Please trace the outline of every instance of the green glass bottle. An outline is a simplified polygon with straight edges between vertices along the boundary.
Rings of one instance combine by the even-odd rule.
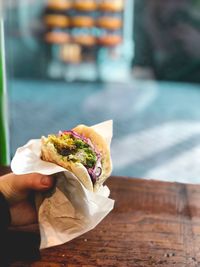
[[[4,40],[5,42],[4,35],[4,23],[3,18],[0,18],[0,164],[1,166],[5,166],[9,165],[10,161],[9,144],[9,135],[8,124],[7,103],[7,97],[6,82],[6,78],[5,57],[5,45]]]

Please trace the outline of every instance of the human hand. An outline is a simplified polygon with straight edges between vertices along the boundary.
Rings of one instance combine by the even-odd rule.
[[[31,191],[42,191],[47,190],[53,186],[53,181],[52,177],[35,173],[23,175],[17,175],[10,173],[1,177],[0,178],[0,190],[8,201],[10,205],[11,219],[11,224],[14,226],[18,226],[29,225],[37,222],[37,216],[36,211],[34,205],[28,198],[30,195]]]

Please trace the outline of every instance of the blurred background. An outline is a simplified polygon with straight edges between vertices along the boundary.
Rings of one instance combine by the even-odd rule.
[[[5,37],[7,76],[7,83],[9,98],[9,111],[11,154],[13,156],[17,147],[24,145],[29,139],[71,128],[80,123],[92,125],[111,118],[114,122],[114,133],[112,145],[112,155],[114,166],[113,174],[173,181],[192,182],[200,181],[200,40],[200,0],[194,0],[69,0],[7,0],[4,7],[5,23]]]

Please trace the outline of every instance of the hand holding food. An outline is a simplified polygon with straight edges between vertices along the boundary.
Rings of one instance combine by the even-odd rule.
[[[108,187],[102,185],[109,176],[112,169],[112,165],[110,155],[110,145],[113,132],[112,121],[110,120],[88,127],[84,125],[80,125],[68,131],[61,131],[57,134],[51,134],[46,137],[31,140],[22,147],[18,148],[12,161],[11,166],[14,173],[18,175],[30,175],[30,173],[38,173],[42,176],[54,176],[53,188],[49,191],[40,193],[35,196],[35,200],[38,220],[41,237],[41,241],[40,248],[45,248],[62,244],[71,240],[96,227],[100,222],[114,207],[114,200],[109,197],[110,191]]]

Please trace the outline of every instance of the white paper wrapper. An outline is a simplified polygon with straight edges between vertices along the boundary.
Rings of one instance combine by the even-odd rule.
[[[86,189],[74,174],[55,164],[43,161],[40,159],[41,151],[41,143],[39,138],[34,140],[30,140],[25,146],[18,148],[11,164],[12,171],[16,174],[26,174],[34,172],[49,175],[54,175],[57,183],[55,188],[50,192],[38,194],[36,198],[36,202],[38,206],[38,215],[41,238],[41,242],[40,247],[41,249],[62,244],[71,240],[94,228],[113,208],[114,204],[114,200],[108,198],[110,192],[107,186],[102,186],[97,193],[91,192]],[[112,136],[112,121],[107,121],[91,127],[105,138],[110,147]]]

